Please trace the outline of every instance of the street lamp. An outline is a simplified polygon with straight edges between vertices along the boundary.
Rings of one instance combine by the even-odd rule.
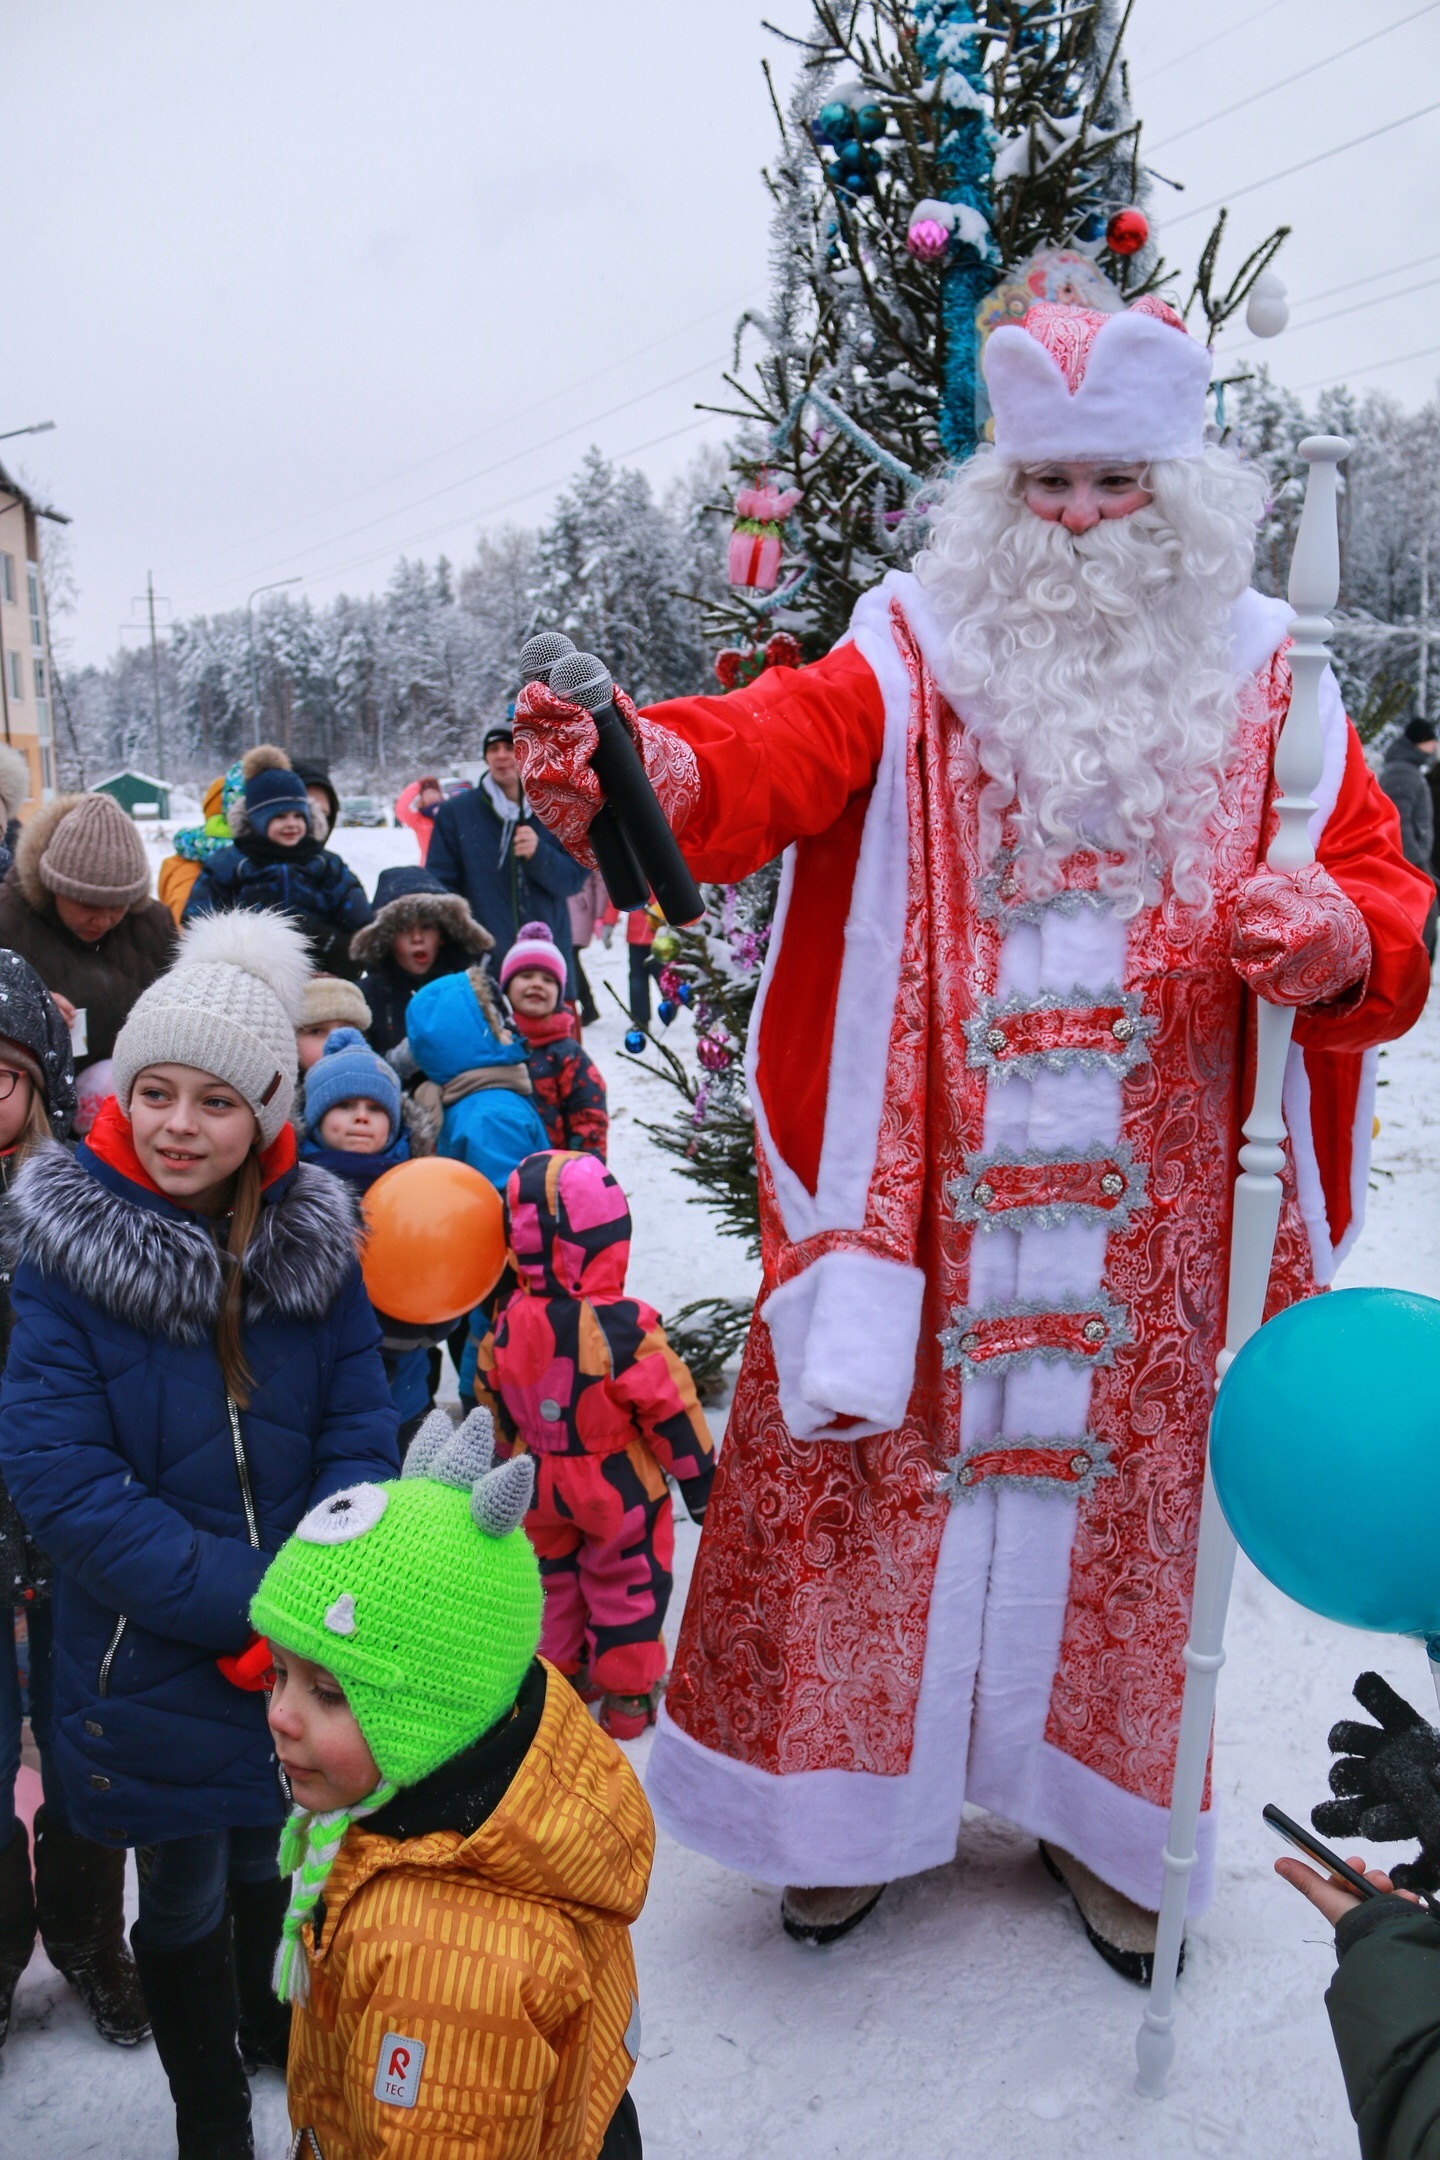
[[[248,633],[249,663],[252,697],[252,714],[254,741],[258,746],[260,739],[260,711],[258,697],[258,687],[253,630],[253,602],[255,598],[266,592],[304,581],[300,575],[296,575],[266,584],[251,591],[246,602]]]
[[[0,441],[8,440],[19,436],[30,435],[53,430],[56,424],[52,419],[44,422],[31,424],[27,426],[0,433]]]

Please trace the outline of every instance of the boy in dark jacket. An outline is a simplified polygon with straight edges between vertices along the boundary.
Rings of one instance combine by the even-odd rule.
[[[370,906],[359,880],[342,858],[326,849],[314,831],[317,821],[302,780],[291,768],[284,750],[262,744],[246,754],[244,795],[229,814],[236,841],[206,859],[186,901],[182,921],[234,910],[276,910],[294,919],[308,939],[317,969],[330,974],[353,975],[349,954],[350,937],[370,919]]]
[[[605,1160],[608,1125],[606,1086],[596,1066],[576,1038],[573,1014],[561,1004],[565,980],[565,960],[543,923],[525,924],[502,965],[501,984],[510,1004],[513,1026],[527,1045],[527,1059],[536,1102],[553,1148],[579,1150]]]
[[[411,1145],[403,1126],[401,1087],[393,1067],[371,1049],[355,1027],[342,1026],[331,1032],[322,1054],[306,1075],[300,1158],[330,1172],[360,1196],[386,1171],[411,1158]],[[428,1346],[400,1346],[383,1341],[384,1368],[400,1424],[399,1443],[401,1455],[431,1404]]]
[[[407,1037],[406,1014],[411,997],[430,982],[473,965],[494,948],[494,939],[474,918],[463,896],[446,890],[424,867],[398,866],[382,870],[375,887],[373,919],[351,939],[351,962],[361,970],[360,987],[372,1016],[366,1035],[372,1047],[383,1056]]]
[[[477,1350],[474,1399],[492,1410],[510,1444],[536,1459],[536,1493],[526,1524],[547,1586],[541,1652],[583,1691],[602,1694],[601,1723],[616,1739],[636,1739],[654,1719],[655,1699],[666,1665],[663,1625],[673,1582],[673,1519],[666,1473],[677,1479],[692,1520],[702,1520],[714,1472],[713,1445],[688,1369],[669,1347],[655,1308],[623,1295],[632,1228],[626,1198],[612,1174],[590,1155],[552,1152],[530,1156],[506,1185],[505,1229],[520,1285]]]

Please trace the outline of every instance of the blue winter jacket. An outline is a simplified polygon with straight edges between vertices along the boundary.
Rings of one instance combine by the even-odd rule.
[[[481,786],[466,790],[441,805],[434,822],[425,866],[447,890],[464,895],[475,918],[496,940],[490,963],[496,974],[523,924],[533,920],[544,921],[567,962],[567,999],[577,993],[567,898],[581,890],[589,874],[533,816],[521,820],[537,832],[539,845],[534,855],[522,861],[513,854],[505,829]]]
[[[358,877],[339,855],[319,846],[312,838],[287,849],[257,833],[245,833],[235,844],[223,847],[206,859],[186,901],[182,921],[217,911],[276,909],[297,921],[311,942],[319,969],[353,977],[349,954],[349,938],[371,920],[372,910]]]
[[[527,1045],[521,1039],[505,1045],[497,1038],[494,1013],[486,1016],[469,971],[440,978],[416,993],[408,1005],[406,1022],[410,1051],[428,1078],[442,1085],[467,1071],[487,1067],[519,1067],[525,1075],[525,1093],[505,1087],[483,1086],[446,1107],[436,1153],[464,1161],[479,1170],[502,1194],[511,1171],[529,1154],[550,1147],[548,1136],[528,1089]]]
[[[333,1178],[300,1165],[266,1186],[260,1224],[245,1260],[244,1354],[254,1379],[249,1407],[232,1418],[213,1338],[223,1278],[211,1227],[123,1175],[105,1141],[103,1121],[75,1156],[54,1145],[24,1167],[12,1189],[11,1222],[19,1257],[13,1280],[14,1329],[0,1397],[0,1468],[27,1525],[55,1562],[55,1754],[76,1829],[114,1847],[143,1844],[227,1826],[278,1824],[285,1811],[261,1696],[235,1688],[214,1661],[247,1646],[249,1602],[268,1561],[307,1511],[339,1488],[397,1474],[396,1419],[356,1258],[353,1202]]]

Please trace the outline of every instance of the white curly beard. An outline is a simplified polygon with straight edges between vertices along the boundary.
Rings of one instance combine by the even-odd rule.
[[[1081,849],[1096,853],[1098,885],[1124,917],[1157,900],[1166,871],[1180,901],[1202,911],[1209,905],[1203,832],[1215,809],[1235,728],[1237,688],[1228,651],[1230,608],[1248,583],[1265,491],[1262,475],[1227,452],[1210,449],[1201,458],[1156,462],[1146,475],[1151,505],[1078,536],[1029,512],[1022,499],[1025,473],[982,451],[960,469],[931,506],[929,539],[914,568],[946,633],[939,687],[966,719],[987,784],[980,795],[982,844],[991,855],[1001,846],[1003,814],[1011,810],[1023,890],[1040,899],[1061,888],[1063,863]]]

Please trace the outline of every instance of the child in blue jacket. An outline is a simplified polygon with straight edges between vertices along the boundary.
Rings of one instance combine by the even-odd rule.
[[[315,967],[323,972],[354,978],[348,950],[352,935],[370,921],[372,910],[357,876],[339,855],[325,848],[316,826],[322,821],[285,752],[274,745],[257,745],[243,758],[244,790],[228,814],[235,841],[207,857],[184,905],[182,923],[211,912],[277,910],[296,922],[308,939]]]
[[[396,1423],[357,1259],[354,1204],[343,1187],[297,1160],[290,1110],[308,958],[299,931],[276,916],[246,913],[204,920],[187,931],[175,965],[138,999],[114,1047],[114,1093],[76,1155],[44,1144],[12,1186],[14,1328],[0,1396],[0,1470],[27,1526],[54,1566],[54,1748],[74,1828],[105,1846],[140,1848],[139,1914],[131,1940],[158,2052],[172,2087],[181,2160],[249,2154],[249,2095],[243,2060],[284,2063],[287,2032],[268,1982],[287,1894],[277,1874],[278,1831],[287,1809],[269,1739],[248,1606],[269,1561],[309,1509],[340,1489],[396,1475]]]
[[[408,1048],[414,1062],[437,1089],[443,1115],[436,1152],[471,1164],[503,1193],[509,1175],[526,1156],[551,1144],[534,1101],[526,1042],[514,1038],[502,1018],[489,979],[479,966],[435,980],[411,998],[406,1017]]]

